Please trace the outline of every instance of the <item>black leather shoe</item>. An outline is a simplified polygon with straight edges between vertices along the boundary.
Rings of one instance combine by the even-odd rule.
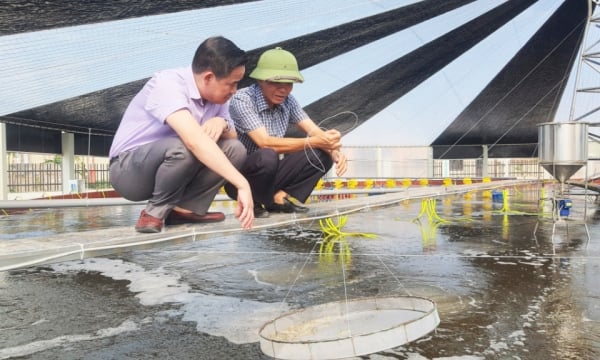
[[[309,208],[299,205],[293,203],[286,197],[283,204],[274,203],[268,206],[267,209],[269,212],[286,213],[305,213],[309,211]]]
[[[254,210],[254,217],[257,218],[268,218],[269,216],[269,212],[263,207],[259,204],[260,205],[255,205]]]

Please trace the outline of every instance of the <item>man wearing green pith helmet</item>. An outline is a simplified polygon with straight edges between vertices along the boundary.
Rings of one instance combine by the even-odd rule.
[[[305,80],[300,72],[296,58],[292,53],[278,47],[266,51],[260,56],[256,68],[248,75],[256,80],[255,84],[240,90],[231,98],[229,110],[240,140],[247,148],[248,156],[240,171],[250,183],[254,200],[256,217],[267,217],[270,212],[288,213],[307,212],[308,208],[290,200],[289,195],[303,203],[307,200],[320,178],[335,164],[336,173],[339,177],[347,171],[347,158],[340,150],[342,145],[340,132],[336,130],[323,130],[309,117],[291,93],[294,83],[301,83]],[[289,125],[295,125],[306,134],[305,138],[284,137]],[[226,183],[225,189],[230,198],[236,198],[235,188]]]

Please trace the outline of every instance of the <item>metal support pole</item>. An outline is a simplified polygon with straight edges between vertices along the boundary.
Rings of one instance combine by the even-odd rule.
[[[8,200],[8,164],[6,138],[6,123],[0,123],[0,200]]]
[[[70,185],[70,180],[75,180],[74,157],[74,134],[70,133],[63,133],[61,134],[62,146],[62,191],[66,194],[71,192]]]

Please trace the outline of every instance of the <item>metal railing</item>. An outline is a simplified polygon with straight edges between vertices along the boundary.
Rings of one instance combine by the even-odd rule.
[[[486,172],[481,159],[469,159],[435,160],[427,157],[426,152],[410,159],[406,154],[411,152],[411,148],[386,148],[382,152],[378,147],[353,149],[349,152],[349,171],[343,177],[347,179],[391,179],[452,178],[456,179],[465,178],[483,178],[544,179],[552,177],[539,165],[538,158],[488,159]],[[42,162],[44,163],[8,164],[8,188],[10,193],[49,192],[61,192],[64,188],[62,182],[62,164],[58,162]],[[86,191],[90,191],[111,188],[109,176],[109,166],[106,162],[96,163],[75,162],[74,167],[75,180],[83,181]],[[324,178],[331,179],[336,178],[333,168]]]
[[[534,179],[539,179],[543,178],[547,175],[542,167],[541,167],[537,158],[526,158],[498,159],[494,158],[487,161],[487,171],[484,172],[483,163],[482,159],[434,160],[433,176],[437,178],[446,178],[469,177],[480,178],[484,177],[499,178]]]
[[[26,164],[10,164],[8,167],[8,184],[9,192],[16,193],[39,192],[55,192],[62,191],[63,187],[62,170],[62,164],[49,162],[48,163]],[[83,180],[87,190],[111,188],[107,164],[84,164],[76,163],[74,167],[75,177],[73,180]]]

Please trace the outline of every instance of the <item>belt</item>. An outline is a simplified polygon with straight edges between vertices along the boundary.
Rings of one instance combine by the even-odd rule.
[[[118,161],[118,157],[112,157],[114,158],[110,158],[109,162],[109,166],[113,164],[117,159]]]

